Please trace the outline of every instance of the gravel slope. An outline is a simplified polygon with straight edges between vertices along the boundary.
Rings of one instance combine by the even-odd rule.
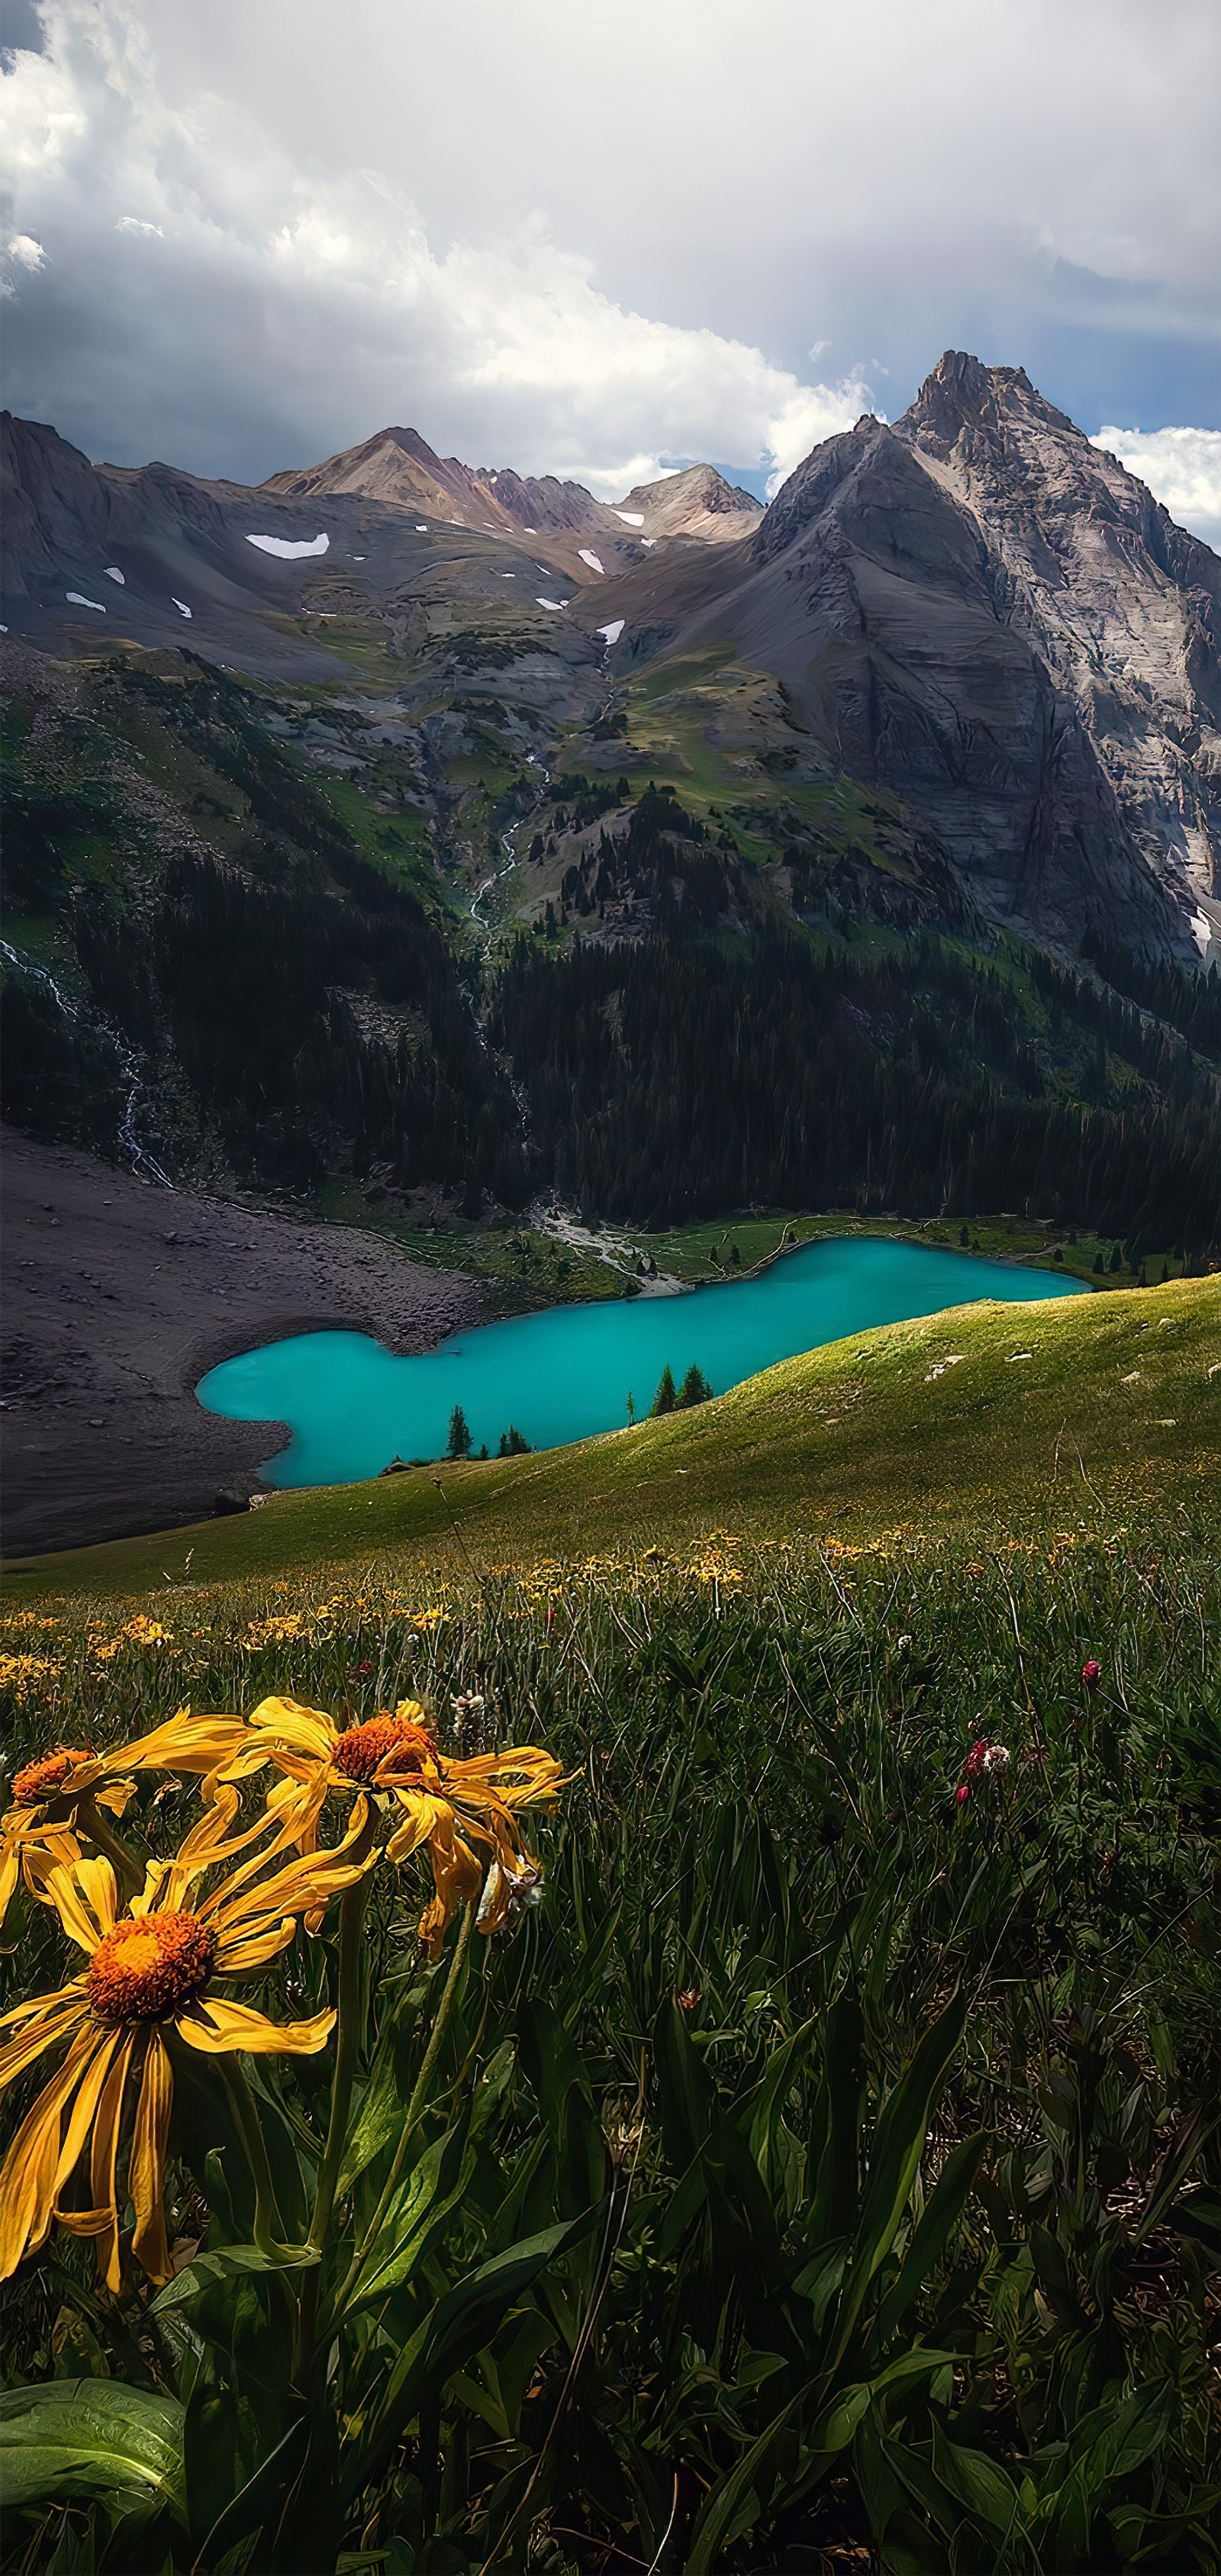
[[[203,1372],[226,1356],[293,1332],[327,1328],[367,1329],[397,1352],[421,1351],[490,1313],[481,1289],[466,1277],[414,1265],[394,1249],[352,1230],[273,1215],[155,1185],[75,1152],[42,1146],[6,1129],[0,1155],[0,1279],[3,1295],[3,1477],[0,1534],[7,1555],[90,1543],[195,1521],[211,1511],[222,1487],[244,1495],[259,1489],[258,1464],[282,1444],[276,1426],[233,1424],[203,1412],[192,1391]]]

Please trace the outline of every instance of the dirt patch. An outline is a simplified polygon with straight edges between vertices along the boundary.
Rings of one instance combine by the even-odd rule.
[[[200,1375],[226,1357],[295,1332],[331,1328],[368,1330],[396,1353],[426,1351],[457,1328],[489,1319],[491,1308],[477,1284],[461,1275],[414,1264],[395,1248],[351,1229],[261,1212],[160,1186],[71,1151],[41,1146],[7,1129],[2,1138],[3,1476],[0,1530],[9,1557],[180,1525],[210,1513],[223,1489],[239,1495],[262,1491],[257,1467],[284,1442],[282,1426],[231,1423],[203,1412],[193,1392]]]

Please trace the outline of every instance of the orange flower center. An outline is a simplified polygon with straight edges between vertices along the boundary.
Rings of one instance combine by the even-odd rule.
[[[86,1749],[59,1746],[52,1754],[28,1764],[17,1773],[13,1782],[13,1796],[15,1803],[22,1805],[36,1805],[50,1798],[62,1787],[74,1768],[93,1758]]]
[[[204,1988],[213,1964],[216,1943],[212,1932],[189,1912],[169,1912],[119,1921],[102,1939],[90,1962],[87,1983],[94,2016],[112,2024],[165,2018]]]
[[[347,1730],[337,1741],[333,1758],[335,1767],[348,1778],[367,1784],[390,1756],[394,1773],[421,1773],[425,1760],[435,1760],[435,1745],[426,1730],[411,1721],[385,1713]]]

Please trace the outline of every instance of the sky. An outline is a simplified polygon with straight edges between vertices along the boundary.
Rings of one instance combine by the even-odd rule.
[[[706,457],[765,495],[818,442],[869,410],[895,419],[946,346],[1014,366],[1147,481],[1181,522],[1221,546],[1221,413],[1216,282],[1221,220],[1221,12],[1202,0],[852,0],[443,0],[7,0],[0,3],[0,214],[6,403],[56,427],[93,457],[138,464],[152,456],[242,482],[315,461],[396,422],[470,462],[573,476],[607,499],[672,466]]]

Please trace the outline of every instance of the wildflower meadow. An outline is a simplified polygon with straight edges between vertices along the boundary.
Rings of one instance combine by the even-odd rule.
[[[8,2564],[22,2576],[474,2576],[474,2570],[887,2570],[888,2576],[1216,2568],[1218,2158],[1216,1836],[1221,1814],[1218,1570],[1209,1527],[1179,1514],[1022,1540],[770,1544],[710,1531],[680,1547],[511,1567],[204,1588],[181,1582],[134,1602],[46,1597],[3,1621],[0,1672],[13,1750],[0,1829],[6,2162],[0,2180]]]

